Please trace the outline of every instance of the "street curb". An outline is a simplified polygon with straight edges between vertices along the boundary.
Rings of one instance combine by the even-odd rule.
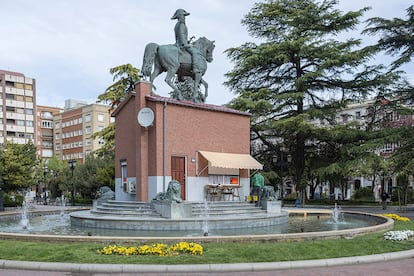
[[[193,273],[200,272],[210,273],[217,272],[239,272],[270,271],[279,270],[323,267],[327,267],[343,265],[353,265],[389,261],[410,258],[414,258],[414,250],[403,251],[363,256],[357,256],[316,260],[310,260],[275,262],[253,263],[238,263],[206,264],[178,265],[156,265],[134,264],[89,264],[67,263],[39,262],[18,261],[10,260],[0,260],[0,269],[7,269],[32,270],[45,271],[65,272],[80,273],[134,273],[138,272],[143,273],[184,273],[189,272]]]

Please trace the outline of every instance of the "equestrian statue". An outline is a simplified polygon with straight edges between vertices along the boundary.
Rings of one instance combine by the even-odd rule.
[[[175,44],[161,45],[154,43],[150,43],[146,45],[144,54],[142,71],[143,77],[150,77],[151,87],[155,78],[163,72],[167,72],[165,79],[166,83],[173,89],[173,96],[179,100],[184,100],[182,89],[179,89],[176,84],[182,84],[186,82],[189,76],[193,80],[192,91],[192,100],[195,102],[204,102],[208,94],[208,83],[202,78],[207,69],[207,62],[212,62],[213,58],[214,42],[202,37],[193,42],[188,40],[188,31],[184,18],[190,14],[182,9],[178,9],[171,19],[177,19],[178,21],[174,27],[176,42]],[[204,96],[199,96],[199,87],[201,83],[204,87]],[[177,77],[176,83],[174,81],[175,74]],[[185,85],[177,85],[181,87],[185,87]]]

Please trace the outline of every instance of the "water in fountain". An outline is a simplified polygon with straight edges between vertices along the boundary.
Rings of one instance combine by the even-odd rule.
[[[64,195],[62,193],[61,200],[61,208],[60,215],[63,216],[64,216],[65,212],[65,204],[66,204]]]
[[[336,202],[335,201],[335,205],[332,211],[332,221],[336,224],[345,222],[344,221],[344,217],[342,212],[341,207],[338,206]]]
[[[21,217],[20,224],[22,228],[23,229],[27,229],[29,226],[29,221],[27,212],[28,208],[27,204],[28,205],[26,201],[23,201],[22,206],[22,212]]]
[[[205,198],[204,202],[203,215],[204,220],[203,221],[203,228],[202,226],[203,234],[204,236],[208,236],[209,230],[208,223],[209,209],[208,202]]]

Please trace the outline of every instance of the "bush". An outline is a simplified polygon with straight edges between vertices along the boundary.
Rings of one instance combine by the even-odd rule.
[[[4,207],[13,207],[22,206],[23,202],[23,196],[18,194],[13,194],[3,193],[3,203]]]
[[[371,187],[363,187],[359,189],[354,191],[352,196],[351,198],[355,200],[373,201],[375,200]]]

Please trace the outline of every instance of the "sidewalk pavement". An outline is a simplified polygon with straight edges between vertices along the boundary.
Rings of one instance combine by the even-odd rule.
[[[284,274],[288,276],[299,275],[342,275],[346,276],[353,275],[373,275],[377,276],[386,275],[411,275],[414,270],[414,250],[364,256],[329,259],[286,262],[256,263],[218,264],[194,265],[123,265],[101,264],[78,264],[39,262],[28,262],[0,260],[0,276],[4,275],[19,276],[57,276],[66,275],[87,276],[120,275],[124,276],[133,275],[158,275],[161,273],[164,275],[212,275],[235,275],[240,276],[255,275],[259,276]],[[377,214],[388,213],[394,213],[414,220],[414,208],[408,208],[400,211],[398,207],[391,206],[384,210],[379,206],[343,206],[341,210],[348,211],[357,211]],[[45,207],[49,210],[53,207]]]

